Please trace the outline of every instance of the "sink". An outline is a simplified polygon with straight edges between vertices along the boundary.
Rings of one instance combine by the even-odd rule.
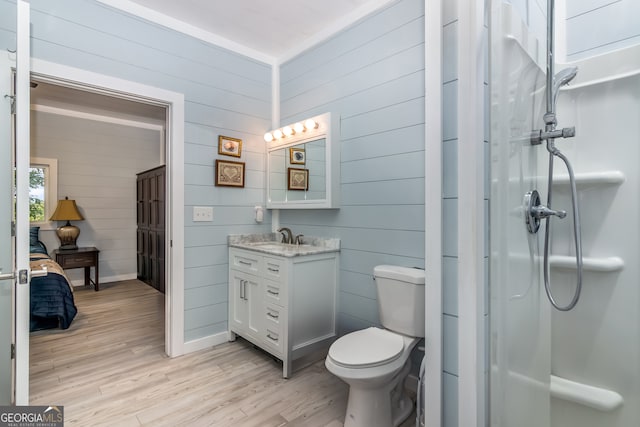
[[[254,243],[251,243],[250,246],[258,248],[265,250],[273,250],[282,251],[302,249],[308,249],[314,246],[313,245],[307,244],[300,244],[298,245],[282,243],[274,242],[258,242]]]
[[[251,246],[259,248],[265,250],[284,250],[291,246],[286,244],[273,242],[259,242],[257,243],[252,243]]]

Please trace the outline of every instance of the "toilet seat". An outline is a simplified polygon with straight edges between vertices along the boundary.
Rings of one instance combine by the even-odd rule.
[[[346,335],[340,338],[332,344],[329,350],[329,356],[335,364],[347,368],[357,369],[358,368],[368,368],[387,364],[397,359],[402,355],[404,348],[404,341],[403,337],[390,331],[374,327],[371,327],[366,329],[353,332]]]

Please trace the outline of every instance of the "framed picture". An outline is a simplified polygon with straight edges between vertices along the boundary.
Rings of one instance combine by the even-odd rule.
[[[236,162],[216,159],[215,176],[215,186],[222,186],[237,187],[244,188],[245,170],[245,162]]]
[[[308,190],[309,180],[309,169],[288,168],[288,190]]]
[[[240,139],[219,135],[218,140],[218,154],[236,157],[241,157],[242,145],[242,140]]]
[[[304,164],[306,163],[306,159],[305,150],[302,148],[289,148],[290,159],[290,163],[293,164]]]

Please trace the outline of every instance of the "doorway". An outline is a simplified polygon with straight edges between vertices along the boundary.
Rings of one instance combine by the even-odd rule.
[[[172,358],[184,354],[184,284],[183,280],[184,270],[184,130],[184,98],[182,94],[112,77],[36,59],[32,59],[32,80],[85,92],[88,96],[101,95],[124,101],[166,108],[164,161],[167,169],[166,232],[165,239],[166,275],[167,279],[165,297],[165,353]]]

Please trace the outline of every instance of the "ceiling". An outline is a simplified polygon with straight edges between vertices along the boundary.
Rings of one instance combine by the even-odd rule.
[[[199,0],[98,0],[103,3],[126,11],[165,25],[213,40],[223,39],[257,54],[248,56],[263,56],[267,58],[279,59],[323,39],[389,3],[394,0]]]
[[[32,109],[48,113],[77,115],[69,112],[76,111],[86,118],[97,117],[109,117],[123,121],[143,123],[159,126],[163,126],[166,121],[166,112],[164,107],[138,102],[116,97],[40,81],[32,78],[32,87],[30,94]]]

